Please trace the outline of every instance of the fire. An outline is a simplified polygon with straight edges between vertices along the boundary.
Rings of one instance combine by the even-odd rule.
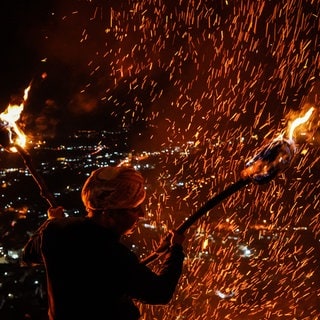
[[[308,121],[313,112],[315,108],[311,106],[304,116],[296,118],[291,124],[289,130],[289,139],[292,140],[293,140],[294,132],[297,127],[303,124]]]
[[[9,147],[10,151],[15,152],[17,151],[14,145],[18,145],[22,147],[25,147],[27,139],[26,135],[24,133],[18,125],[17,123],[24,108],[24,104],[28,97],[29,89],[30,91],[30,86],[25,89],[22,103],[19,105],[13,105],[9,104],[7,108],[4,112],[0,114],[0,119],[2,122],[2,124],[8,132],[9,140],[12,145]]]
[[[290,163],[296,151],[295,142],[293,137],[295,129],[302,124],[308,121],[315,107],[311,107],[304,116],[296,118],[291,124],[289,128],[289,135],[288,139],[284,139],[282,134],[272,141],[269,145],[265,147],[256,155],[252,159],[246,163],[246,168],[240,173],[244,179],[250,178],[259,184],[265,183],[269,181],[274,177],[280,172],[285,170]]]

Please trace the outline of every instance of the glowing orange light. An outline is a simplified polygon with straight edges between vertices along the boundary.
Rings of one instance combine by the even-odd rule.
[[[315,108],[313,107],[311,107],[306,113],[304,116],[296,118],[291,124],[289,130],[289,139],[293,139],[294,132],[296,128],[302,124],[303,124],[308,121]]]
[[[30,85],[29,87],[25,89],[24,93],[23,102],[19,105],[13,105],[9,104],[7,108],[4,112],[0,114],[0,118],[4,123],[8,130],[9,138],[12,145],[10,148],[10,151],[15,152],[17,151],[14,145],[18,145],[22,147],[25,147],[27,139],[26,135],[24,133],[19,127],[17,123],[23,110],[25,101],[27,100],[29,89],[30,91]]]

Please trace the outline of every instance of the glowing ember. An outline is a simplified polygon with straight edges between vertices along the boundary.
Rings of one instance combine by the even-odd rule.
[[[9,147],[10,151],[15,152],[17,151],[14,145],[18,145],[25,148],[26,142],[26,136],[23,132],[19,127],[17,123],[23,110],[25,102],[28,96],[28,93],[30,89],[30,85],[24,92],[24,96],[23,101],[20,105],[12,105],[10,104],[4,112],[0,114],[0,119],[3,123],[2,124],[5,129],[7,129],[9,138],[9,142],[12,146]]]
[[[281,135],[275,139],[266,147],[255,156],[246,164],[246,168],[241,173],[244,178],[250,178],[259,184],[268,182],[273,178],[281,171],[285,169],[291,161],[295,153],[295,144],[293,138],[293,134],[296,128],[300,125],[308,121],[314,109],[312,106],[305,115],[294,120],[290,126],[289,135],[289,139],[284,139]]]
[[[292,159],[295,151],[295,147],[293,142],[283,139],[276,139],[255,156],[246,164],[246,168],[241,173],[244,178],[251,178],[255,182],[260,184],[268,182],[276,176],[279,172],[284,170],[288,165]]]

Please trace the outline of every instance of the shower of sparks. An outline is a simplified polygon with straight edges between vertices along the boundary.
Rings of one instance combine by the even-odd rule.
[[[245,163],[255,149],[282,132],[285,117],[292,111],[304,109],[304,97],[314,106],[305,116],[312,112],[313,129],[308,134],[314,134],[310,143],[305,141],[299,130],[291,129],[290,134],[301,145],[292,164],[290,172],[281,174],[278,179],[262,186],[251,185],[229,198],[188,231],[185,251],[187,255],[183,274],[173,300],[166,306],[141,305],[142,319],[192,319],[197,320],[220,319],[252,320],[269,319],[318,319],[320,312],[320,245],[319,118],[320,85],[316,82],[320,66],[319,20],[320,2],[312,0],[300,1],[293,0],[181,1],[148,0],[108,1],[83,1],[61,1],[61,6],[55,15],[54,31],[46,37],[48,52],[54,52],[53,58],[74,66],[73,72],[86,82],[77,83],[78,90],[67,106],[72,115],[85,114],[88,120],[93,111],[102,110],[124,128],[138,127],[131,138],[132,150],[156,150],[157,165],[148,184],[150,194],[146,210],[151,227],[147,231],[157,230],[163,233],[175,226],[228,184],[237,180]],[[149,253],[154,244],[148,232],[142,246]],[[137,239],[144,238],[144,230],[139,228],[141,235]],[[139,158],[139,163],[143,169],[144,160]],[[128,161],[136,162],[134,155]],[[246,248],[248,254],[244,254],[241,248]],[[51,63],[49,55],[45,63]],[[223,298],[232,293],[232,298]],[[152,161],[150,155],[145,162]]]

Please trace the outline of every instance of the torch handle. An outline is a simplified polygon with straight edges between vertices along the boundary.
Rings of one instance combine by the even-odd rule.
[[[23,160],[26,166],[30,172],[33,178],[37,184],[40,190],[40,195],[48,202],[51,207],[57,207],[58,205],[57,206],[56,200],[52,194],[49,190],[45,182],[42,177],[36,170],[33,164],[32,159],[29,153],[21,147],[19,145],[15,145],[15,147],[19,153]]]
[[[176,230],[177,232],[182,234],[197,220],[205,214],[211,209],[219,203],[229,196],[233,194],[251,182],[251,179],[241,179],[236,182],[230,185],[220,193],[215,196],[209,200],[201,207],[196,212],[191,215],[183,222],[178,226]]]
[[[252,179],[241,179],[236,182],[230,185],[220,193],[215,196],[209,200],[201,207],[196,212],[191,215],[183,222],[176,228],[176,231],[181,234],[182,234],[196,221],[205,214],[211,209],[229,196],[233,194],[250,183]],[[166,239],[156,250],[147,257],[140,262],[146,265],[156,259],[167,250],[170,244]]]

